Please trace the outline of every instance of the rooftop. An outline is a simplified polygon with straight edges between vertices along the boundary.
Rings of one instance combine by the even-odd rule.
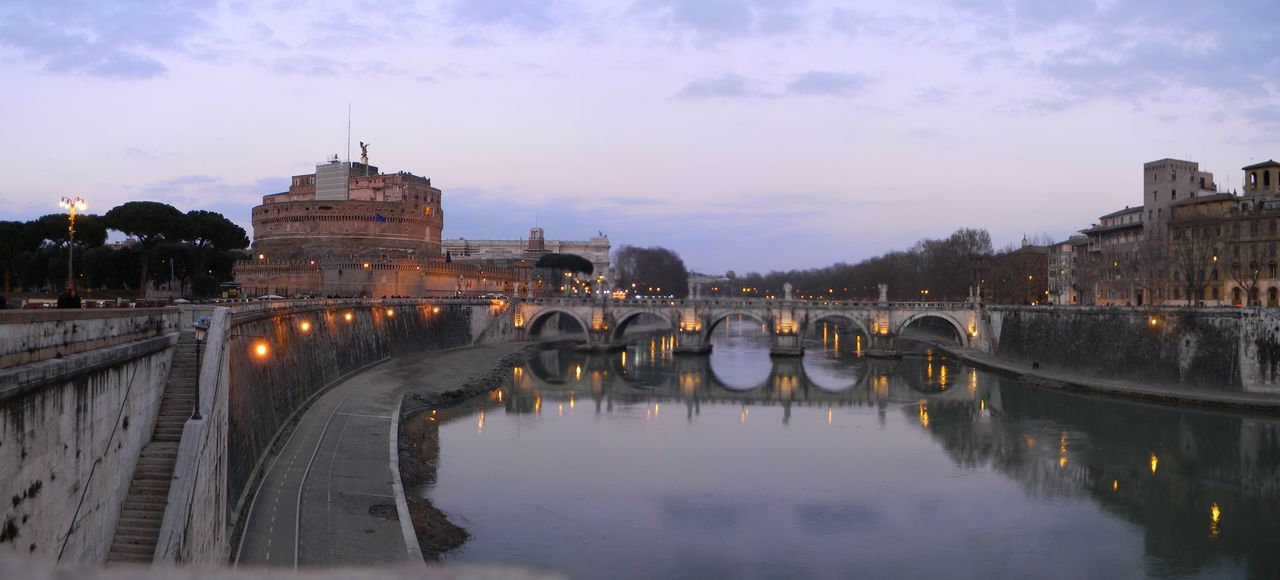
[[[1269,167],[1280,167],[1280,162],[1276,162],[1275,160],[1269,159],[1269,160],[1262,162],[1243,167],[1242,170],[1248,171],[1249,170],[1264,168]]]
[[[1101,216],[1099,219],[1104,219],[1129,214],[1136,213],[1141,214],[1143,210],[1142,206],[1139,206],[1130,208],[1130,207]]]

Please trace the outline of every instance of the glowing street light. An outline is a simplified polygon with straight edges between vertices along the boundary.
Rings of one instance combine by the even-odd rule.
[[[74,272],[73,268],[74,260],[74,246],[75,218],[77,210],[82,211],[88,208],[85,200],[78,196],[73,199],[66,197],[62,197],[59,203],[60,207],[69,211],[69,219],[68,268],[68,286],[74,286]]]

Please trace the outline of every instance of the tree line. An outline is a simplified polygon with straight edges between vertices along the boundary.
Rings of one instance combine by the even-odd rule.
[[[893,251],[851,264],[843,262],[819,268],[747,274],[736,278],[731,285],[732,291],[749,296],[782,296],[784,283],[793,285],[793,296],[850,300],[874,300],[878,298],[878,284],[888,284],[890,301],[909,301],[925,299],[940,301],[962,300],[968,297],[970,290],[981,284],[982,271],[994,253],[989,233],[984,229],[963,228],[942,239],[921,239],[907,250]]]
[[[157,288],[173,279],[188,296],[205,297],[217,294],[219,283],[232,279],[234,261],[248,257],[243,251],[250,244],[245,230],[214,211],[194,210],[184,213],[168,204],[134,200],[113,208],[104,215],[78,214],[75,219],[74,245],[70,238],[68,213],[50,214],[28,221],[0,221],[0,266],[3,270],[5,296],[13,290],[24,292],[54,292],[67,283],[68,255],[74,256],[75,286],[88,290],[125,290],[144,296],[148,283]],[[118,231],[132,238],[132,242],[106,245],[109,230]]]
[[[842,262],[819,268],[751,273],[739,276],[730,270],[724,280],[702,290],[706,296],[782,297],[786,283],[792,284],[793,297],[806,299],[877,300],[879,284],[888,284],[888,299],[894,301],[962,301],[981,289],[983,300],[1001,303],[1039,303],[1047,297],[1047,253],[1051,240],[1042,236],[1017,245],[1010,244],[998,250],[993,247],[989,231],[978,228],[960,228],[944,239],[920,239],[909,249],[889,252],[851,264]],[[623,245],[614,253],[613,268],[616,287],[636,295],[669,295],[679,298],[687,297],[689,272],[679,254],[667,248]]]

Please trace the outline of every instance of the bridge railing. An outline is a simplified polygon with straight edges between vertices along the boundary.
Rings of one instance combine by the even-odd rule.
[[[732,308],[750,308],[767,307],[869,309],[954,310],[973,308],[973,302],[889,302],[885,303],[849,300],[794,300],[738,298],[661,299],[612,299],[565,297],[542,297],[538,298],[519,298],[514,300],[523,303],[536,305],[559,306],[587,306],[606,305],[614,307],[702,307],[708,306]]]
[[[451,298],[409,298],[387,299],[299,299],[261,300],[250,302],[226,304],[230,309],[232,316],[236,319],[264,317],[279,313],[328,309],[407,305],[411,306],[426,305],[489,305],[493,303],[493,299],[483,299],[472,297]]]

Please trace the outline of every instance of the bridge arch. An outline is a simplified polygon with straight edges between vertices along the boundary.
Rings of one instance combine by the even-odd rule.
[[[626,310],[620,316],[615,319],[614,326],[611,336],[614,341],[621,340],[628,326],[633,322],[642,317],[647,315],[664,321],[670,326],[670,330],[674,331],[677,327],[677,323],[672,318],[671,314],[662,314],[648,309]]]
[[[759,323],[766,328],[766,333],[771,336],[774,331],[766,316],[748,311],[737,310],[714,313],[708,319],[703,335],[704,340],[709,343],[716,328],[723,322],[733,317],[749,318]]]
[[[809,320],[808,325],[812,328],[816,328],[819,323],[825,320],[840,320],[849,322],[866,338],[871,336],[870,330],[865,325],[862,321],[847,313],[835,312],[824,312]]]
[[[946,312],[930,311],[923,311],[910,315],[899,324],[896,329],[894,335],[900,337],[905,330],[912,324],[918,321],[930,318],[935,318],[943,321],[954,330],[956,339],[959,345],[963,347],[969,346],[969,335],[964,325],[950,313]]]
[[[560,314],[569,316],[578,323],[582,331],[582,339],[587,341],[590,326],[579,315],[569,309],[554,307],[550,307],[539,310],[532,315],[527,326],[528,330],[528,337],[531,339],[539,338],[547,320],[549,320],[552,314]]]

